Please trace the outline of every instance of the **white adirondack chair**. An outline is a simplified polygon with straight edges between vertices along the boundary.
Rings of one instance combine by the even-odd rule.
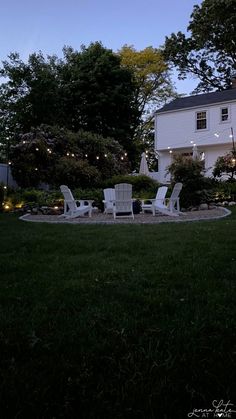
[[[104,194],[104,200],[102,201],[104,204],[104,214],[113,213],[113,204],[115,200],[115,189],[113,188],[107,188],[103,190]]]
[[[156,204],[155,202],[153,205],[153,213],[154,217],[157,211],[158,212],[171,216],[179,216],[180,212],[179,199],[179,195],[183,186],[182,183],[176,183],[174,187],[171,195],[169,199],[164,200],[168,203],[162,202],[164,203],[159,202]]]
[[[130,184],[123,183],[115,185],[115,200],[113,204],[113,211],[114,219],[118,218],[119,217],[127,217],[135,219],[134,218],[133,210],[132,189],[132,185]]]
[[[145,199],[141,201],[142,210],[143,212],[148,211],[152,211],[153,213],[153,208],[156,204],[158,207],[159,203],[161,205],[165,203],[165,199],[168,188],[169,187],[163,186],[158,188],[156,196],[154,199],[151,199],[147,200],[151,203],[145,203]]]
[[[87,212],[90,218],[92,214],[92,206],[93,200],[75,200],[70,189],[65,185],[60,185],[60,189],[64,197],[64,214],[61,215],[68,219],[77,217],[82,216],[84,216]],[[79,206],[78,207],[77,202],[79,202]]]

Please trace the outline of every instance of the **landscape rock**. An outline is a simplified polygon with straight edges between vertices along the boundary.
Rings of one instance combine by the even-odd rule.
[[[203,203],[199,205],[199,210],[208,210],[208,204],[204,203]]]

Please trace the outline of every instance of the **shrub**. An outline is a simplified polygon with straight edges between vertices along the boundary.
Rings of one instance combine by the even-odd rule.
[[[151,194],[153,198],[153,194],[156,194],[157,189],[159,185],[156,181],[147,176],[143,175],[134,176],[132,175],[127,175],[123,176],[114,176],[110,179],[104,183],[104,188],[107,187],[114,187],[115,184],[122,183],[127,183],[132,184],[133,188],[133,192],[137,195],[138,194],[142,194],[151,193]]]
[[[18,144],[11,149],[12,173],[19,186],[24,187],[37,187],[41,182],[46,183],[52,186],[58,186],[62,183],[68,184],[71,187],[89,187],[116,174],[122,174],[127,172],[130,168],[129,163],[122,147],[118,142],[111,138],[103,138],[102,136],[88,132],[81,131],[74,133],[68,130],[43,125],[27,133],[20,136]]]
[[[216,202],[227,201],[236,200],[236,181],[218,181],[220,182],[215,182],[214,189],[213,188],[214,195],[214,199]]]
[[[196,159],[188,158],[180,155],[176,155],[172,163],[168,168],[168,171],[171,175],[171,180],[173,184],[179,182],[183,183],[183,188],[181,192],[180,197],[181,206],[188,208],[189,207],[198,205],[204,201],[204,195],[207,195],[202,191],[212,188],[212,181],[204,177],[203,173],[203,163]]]
[[[63,156],[56,164],[54,171],[54,183],[59,186],[59,185],[63,184],[67,185],[71,188],[75,188],[80,186],[83,188],[85,188],[93,186],[98,185],[101,180],[101,175],[97,168],[92,166],[85,160],[79,160],[69,159]]]

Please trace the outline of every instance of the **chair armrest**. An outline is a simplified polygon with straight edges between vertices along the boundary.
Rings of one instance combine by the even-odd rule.
[[[78,200],[78,201],[81,207],[82,206],[92,206],[92,205],[94,202],[94,200],[86,199],[82,200]]]
[[[154,199],[142,199],[141,201],[141,205],[148,205],[148,203],[146,202],[145,204],[145,201],[151,202],[149,203],[152,203],[150,205],[155,201],[155,197]]]

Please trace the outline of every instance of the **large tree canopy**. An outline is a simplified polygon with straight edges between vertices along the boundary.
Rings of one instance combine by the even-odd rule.
[[[181,32],[176,34],[172,33],[170,37],[166,37],[164,52],[165,58],[177,68],[179,72],[179,78],[184,79],[189,74],[197,77],[200,81],[195,92],[202,91],[220,90],[230,87],[232,74],[235,73],[236,67],[236,4],[235,0],[204,0],[201,5],[195,5],[190,20],[188,28],[187,27],[190,37]]]
[[[59,59],[55,56],[44,57],[41,53],[30,55],[27,63],[23,62],[17,53],[9,54],[9,61],[4,61],[0,71],[0,75],[8,80],[0,86],[0,99],[1,105],[0,122],[3,133],[5,126],[13,132],[27,132],[43,123],[65,127],[75,132],[81,129],[107,137],[112,137],[127,149],[132,148],[132,142],[133,134],[139,121],[140,113],[135,102],[135,86],[131,71],[121,65],[121,58],[110,50],[103,47],[101,43],[95,42],[88,47],[82,46],[80,51],[74,51],[71,47],[64,48],[64,59]]]
[[[120,55],[122,65],[132,71],[135,88],[135,102],[140,114],[140,119],[139,123],[136,127],[135,134],[136,145],[139,150],[139,159],[142,151],[149,150],[149,165],[155,162],[154,153],[154,111],[159,107],[165,104],[167,101],[176,96],[173,86],[170,79],[169,69],[164,59],[163,54],[160,49],[154,48],[150,46],[142,50],[138,51],[132,46],[124,45],[118,53]]]
[[[132,46],[124,45],[119,52],[121,59],[122,65],[132,71],[136,88],[135,93],[135,99],[144,121],[146,116],[147,111],[153,111],[153,107],[160,106],[174,94],[167,65],[164,60],[163,53],[158,49],[150,46],[142,50],[138,51]]]

